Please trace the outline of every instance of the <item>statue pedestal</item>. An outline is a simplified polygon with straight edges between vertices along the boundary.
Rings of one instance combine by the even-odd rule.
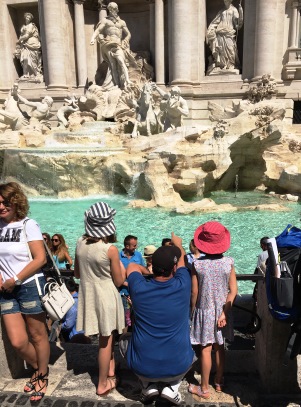
[[[228,75],[238,75],[240,74],[239,69],[234,69],[236,68],[230,69],[222,69],[218,67],[217,67],[210,69],[210,67],[207,71],[206,75],[209,76],[214,76],[221,75],[219,76]]]

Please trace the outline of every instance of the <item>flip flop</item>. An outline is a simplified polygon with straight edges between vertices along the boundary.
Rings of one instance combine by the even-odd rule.
[[[189,392],[192,394],[196,395],[201,398],[205,399],[209,399],[210,398],[210,394],[209,390],[202,391],[201,386],[198,386],[193,384],[189,384],[188,391]]]

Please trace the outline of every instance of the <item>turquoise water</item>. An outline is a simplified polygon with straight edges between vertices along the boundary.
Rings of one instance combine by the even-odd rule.
[[[260,252],[259,239],[264,236],[275,237],[290,223],[300,227],[301,223],[300,217],[301,205],[296,203],[287,205],[289,212],[257,211],[243,211],[232,213],[203,214],[183,215],[160,209],[133,209],[127,207],[128,201],[123,196],[100,196],[77,200],[69,199],[62,200],[54,199],[30,200],[30,216],[39,223],[43,232],[47,232],[51,235],[55,233],[62,233],[69,247],[71,257],[73,258],[77,239],[84,231],[84,212],[92,204],[101,200],[106,201],[109,205],[117,210],[115,218],[118,239],[117,246],[121,249],[123,245],[123,239],[127,234],[137,235],[140,252],[148,244],[153,244],[158,247],[163,237],[170,237],[172,231],[182,237],[184,246],[187,251],[189,242],[193,236],[194,230],[201,224],[210,220],[217,220],[225,225],[230,231],[232,240],[231,247],[227,254],[234,257],[237,273],[242,274],[253,273],[257,260],[257,256]],[[214,196],[215,202],[230,202],[239,205],[266,203],[266,197],[252,193],[239,193],[235,199],[234,194],[224,193]],[[239,293],[251,293],[254,285],[250,282],[239,282]]]

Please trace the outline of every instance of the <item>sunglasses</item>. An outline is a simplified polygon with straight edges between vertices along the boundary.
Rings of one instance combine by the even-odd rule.
[[[5,208],[6,206],[6,208],[11,207],[11,203],[8,201],[2,201],[1,200],[0,205],[2,204]]]
[[[50,239],[54,242],[59,242],[61,240],[57,239]]]

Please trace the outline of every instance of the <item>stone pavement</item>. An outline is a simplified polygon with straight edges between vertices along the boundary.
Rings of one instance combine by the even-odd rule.
[[[34,405],[41,407],[137,407],[143,405],[140,401],[140,387],[136,376],[128,369],[117,348],[115,350],[118,381],[117,389],[115,389],[105,397],[98,397],[95,392],[98,374],[97,365],[97,346],[93,345],[65,344],[52,344],[49,382],[47,394],[41,402],[33,404],[30,403],[28,395],[23,393],[23,387],[26,379],[22,378],[18,379],[1,378],[0,385],[0,407],[17,407],[22,406],[26,407]],[[263,394],[258,375],[252,363],[252,349],[227,351],[226,358],[227,370],[225,376],[225,388],[224,393],[217,393],[211,387],[211,399],[205,401],[196,396],[190,394],[187,390],[187,383],[200,380],[197,361],[187,375],[180,388],[182,399],[182,406],[197,407],[232,407],[236,406],[265,407],[294,407],[301,406],[301,398],[296,395],[279,395],[271,397]],[[154,406],[169,407],[170,403],[158,397],[153,403]],[[31,376],[28,371],[27,377]]]

